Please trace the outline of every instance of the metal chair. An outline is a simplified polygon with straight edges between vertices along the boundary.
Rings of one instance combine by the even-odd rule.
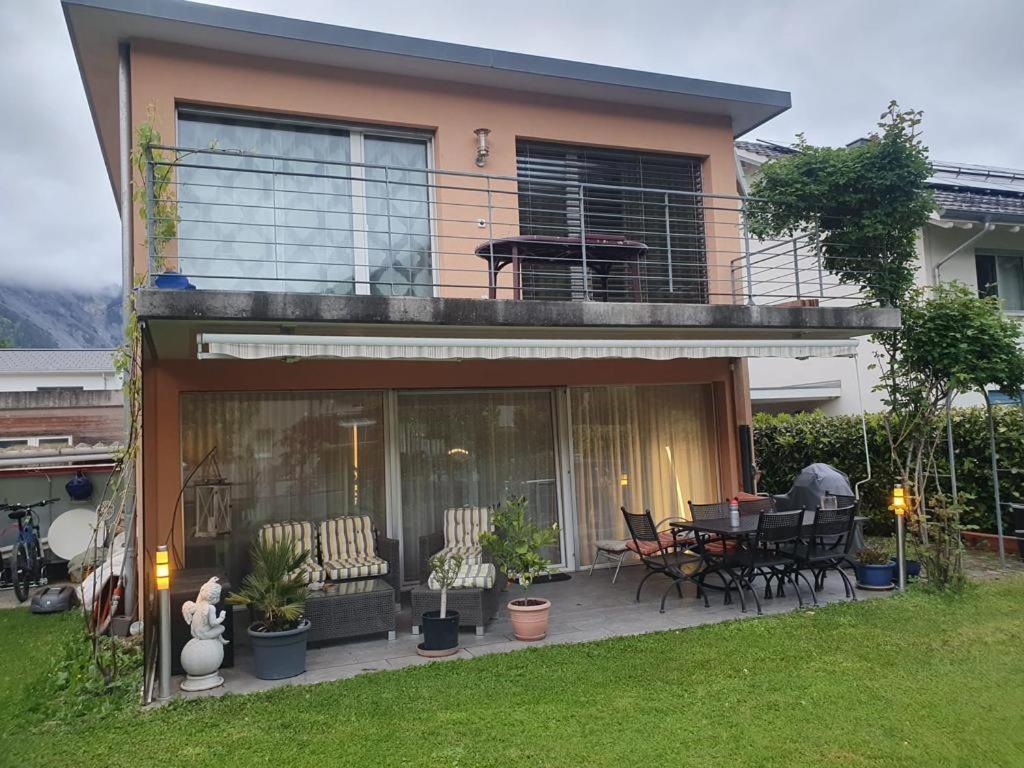
[[[738,501],[740,516],[752,515],[759,515],[768,512],[772,512],[776,510],[774,498],[766,496],[762,496],[755,499],[742,499]]]
[[[852,565],[849,559],[856,513],[856,504],[849,503],[836,509],[816,509],[809,538],[795,549],[794,553],[798,568],[809,570],[814,577],[814,589],[811,595],[817,603],[814,591],[820,591],[823,587],[825,577],[828,571],[836,571],[842,579],[846,596],[856,600],[855,590],[849,578],[843,569],[843,564]],[[840,497],[849,501],[852,497]]]
[[[663,592],[660,603],[660,612],[664,614],[667,595],[674,588],[682,599],[682,583],[687,580],[696,584],[698,597],[703,596],[705,605],[708,606],[707,596],[696,576],[705,560],[685,547],[686,540],[680,540],[671,531],[659,531],[649,510],[636,514],[628,512],[624,507],[620,507],[633,544],[632,550],[640,557],[641,561],[648,570],[638,586],[634,601],[639,602],[643,585],[652,575],[661,574],[672,579],[672,583]]]
[[[762,613],[760,601],[750,581],[759,576],[766,580],[765,598],[771,599],[771,579],[779,579],[778,596],[783,596],[782,583],[787,580],[794,585],[800,607],[804,607],[798,581],[802,577],[813,595],[813,588],[797,569],[797,561],[793,551],[799,545],[803,524],[804,509],[788,511],[764,513],[760,515],[757,530],[750,547],[739,548],[724,558],[721,567],[727,573],[732,573],[743,605],[743,589],[749,589],[754,598],[758,613]]]

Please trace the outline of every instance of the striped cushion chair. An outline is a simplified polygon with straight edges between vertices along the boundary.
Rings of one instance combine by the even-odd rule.
[[[370,516],[343,516],[320,523],[319,532],[323,557],[323,566],[329,579],[333,581],[344,581],[385,576],[389,570],[388,562],[377,555],[375,547],[375,532]]]
[[[490,563],[464,563],[460,568],[451,588],[455,589],[464,588],[491,589],[494,585],[496,578],[496,567]],[[440,590],[442,586],[436,581],[436,576],[433,571],[428,579],[428,587],[433,590]]]
[[[438,554],[447,556],[462,555],[465,564],[481,564],[483,560],[483,550],[479,540],[480,534],[493,529],[492,516],[492,509],[488,507],[458,507],[445,510],[444,523],[444,545]]]
[[[306,583],[325,581],[326,577],[324,569],[318,561],[318,555],[317,544],[311,522],[293,522],[289,521],[264,525],[259,530],[260,539],[267,542],[287,540],[292,541],[296,552],[307,551],[307,559],[296,573],[301,573]]]

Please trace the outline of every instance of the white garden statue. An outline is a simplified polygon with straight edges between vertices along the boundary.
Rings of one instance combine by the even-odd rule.
[[[230,642],[222,637],[225,629],[226,612],[222,610],[218,615],[215,605],[220,601],[221,586],[217,577],[213,577],[202,586],[195,602],[187,601],[182,605],[182,616],[190,626],[192,637],[186,644],[181,653],[181,664],[187,676],[180,686],[184,691],[201,691],[221,686],[225,680],[218,673],[224,657],[223,646]]]

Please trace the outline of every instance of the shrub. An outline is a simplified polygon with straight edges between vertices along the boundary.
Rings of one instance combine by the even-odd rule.
[[[850,475],[851,484],[867,476],[859,416],[827,416],[819,412],[795,414],[756,414],[754,421],[755,456],[763,474],[758,490],[774,493],[785,493],[798,471],[815,461],[827,463]],[[988,432],[984,407],[953,409],[953,427],[961,522],[992,533],[996,530]],[[861,487],[861,512],[870,518],[869,532],[889,533],[894,525],[892,513],[888,509],[890,491],[897,479],[889,463],[889,448],[880,415],[870,413],[867,418],[868,438],[873,478]],[[1004,502],[1024,500],[1024,420],[1018,406],[993,408],[1000,470],[1001,497]],[[948,491],[948,466],[944,444],[936,452],[937,468],[943,479],[943,490]],[[1004,510],[1004,526],[1010,521]]]

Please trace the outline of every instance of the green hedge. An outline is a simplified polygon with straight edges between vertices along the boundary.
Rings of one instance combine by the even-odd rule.
[[[801,468],[815,462],[828,463],[848,474],[852,484],[866,476],[860,416],[827,416],[819,412],[796,414],[756,414],[754,421],[754,439],[757,462],[763,474],[758,490],[774,493],[784,493]],[[984,408],[954,408],[953,423],[958,485],[962,503],[968,508],[963,521],[986,531],[996,531],[989,440]],[[862,511],[874,521],[870,527],[874,532],[883,533],[891,529],[892,517],[888,509],[888,496],[895,481],[890,465],[888,444],[880,416],[872,413],[867,419],[869,447],[873,478],[861,487]],[[994,409],[1001,484],[1002,502],[1024,501],[1024,421],[1017,406],[1001,406]],[[940,473],[949,474],[944,441],[937,452]],[[1009,516],[1004,506],[1004,524],[1010,526]]]

